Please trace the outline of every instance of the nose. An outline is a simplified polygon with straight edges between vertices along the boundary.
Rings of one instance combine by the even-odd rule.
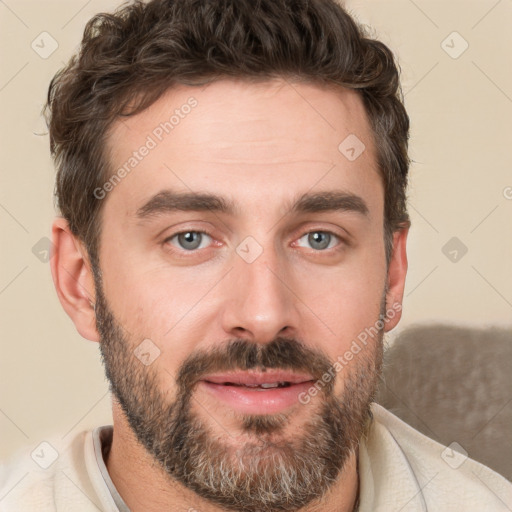
[[[293,284],[284,264],[279,264],[278,258],[267,250],[251,264],[234,254],[234,267],[230,273],[224,289],[225,297],[222,312],[222,327],[229,336],[248,340],[258,343],[269,343],[278,336],[293,337],[297,335],[299,320],[298,301],[293,292]]]

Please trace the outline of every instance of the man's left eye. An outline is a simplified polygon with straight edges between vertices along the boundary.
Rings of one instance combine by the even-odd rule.
[[[302,236],[299,240],[298,245],[302,247],[308,247],[312,248],[316,250],[323,250],[331,248],[337,245],[340,240],[337,236],[332,233],[325,231],[314,231],[306,234]]]
[[[170,237],[167,241],[178,248],[190,251],[203,248],[207,246],[211,243],[211,237],[207,234],[203,232],[197,231],[188,231],[186,232],[182,232]]]

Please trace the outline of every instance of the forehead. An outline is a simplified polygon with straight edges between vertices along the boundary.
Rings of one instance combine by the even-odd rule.
[[[315,188],[325,190],[341,188],[353,193],[377,195],[369,200],[378,203],[383,190],[377,170],[373,138],[362,100],[357,92],[344,88],[276,79],[256,83],[240,80],[220,80],[203,87],[180,86],[171,89],[145,111],[112,124],[106,143],[112,174],[124,168],[123,176],[109,194],[108,202],[131,201],[134,210],[151,195],[166,187],[174,190],[221,193],[249,203],[257,199],[258,191],[269,199],[269,191],[277,199],[282,192],[282,198]]]

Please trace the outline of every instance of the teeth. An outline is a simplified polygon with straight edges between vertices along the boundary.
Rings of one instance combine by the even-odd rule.
[[[266,389],[282,387],[287,387],[291,384],[287,382],[274,382],[272,383],[263,383],[259,385],[250,387],[260,387]]]
[[[273,383],[251,384],[243,384],[225,383],[225,385],[232,385],[248,387],[253,388],[259,388],[268,389],[282,387],[287,387],[291,385],[289,382],[271,382]]]
[[[264,388],[273,388],[278,387],[279,383],[275,382],[277,383],[262,383],[260,386]]]

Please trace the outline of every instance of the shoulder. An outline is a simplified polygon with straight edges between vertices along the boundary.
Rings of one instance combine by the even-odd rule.
[[[512,509],[512,484],[491,469],[473,460],[463,453],[457,452],[462,449],[454,443],[446,447],[422,434],[379,405],[374,403],[372,407],[373,420],[367,437],[361,444],[360,461],[366,482],[372,496],[380,495],[385,502],[403,500],[404,510],[433,511],[454,511],[459,510],[485,512],[507,511]],[[378,507],[379,503],[374,501],[374,510],[395,510]]]
[[[36,446],[20,450],[0,465],[0,512],[47,512],[76,510],[78,506],[84,512],[101,510],[85,461],[88,441],[92,444],[92,431],[84,431],[63,443],[58,437],[43,442]]]

